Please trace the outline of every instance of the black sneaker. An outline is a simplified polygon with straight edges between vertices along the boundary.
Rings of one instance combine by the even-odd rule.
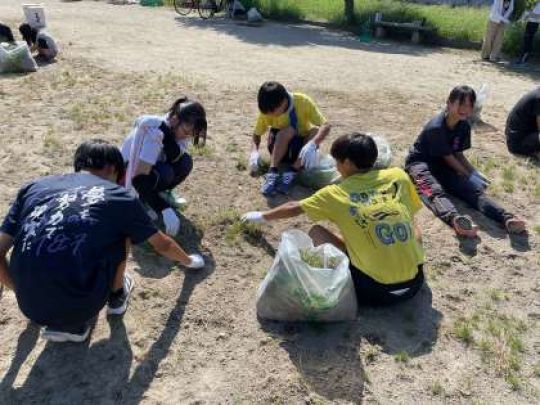
[[[107,307],[107,315],[122,315],[126,312],[128,305],[129,299],[134,286],[134,280],[129,274],[125,273],[124,276],[123,288],[115,292],[112,292],[109,297]]]

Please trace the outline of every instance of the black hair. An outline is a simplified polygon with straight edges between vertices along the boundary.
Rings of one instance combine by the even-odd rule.
[[[38,31],[34,28],[32,28],[28,23],[24,23],[20,25],[19,30],[23,38],[27,43],[30,47],[31,46],[37,41],[37,35]]]
[[[476,101],[476,94],[473,88],[469,86],[465,85],[461,85],[453,88],[449,95],[448,100],[449,103],[453,103],[458,100],[460,105],[465,104],[466,100],[470,101],[472,106],[474,106]]]
[[[202,144],[203,146],[206,142],[207,122],[205,109],[200,102],[191,100],[188,97],[184,96],[176,100],[169,109],[169,115],[174,116],[178,119],[179,123],[186,123],[193,125],[194,137],[193,141],[195,145],[199,145],[199,139],[202,138]]]
[[[376,143],[371,136],[357,132],[353,132],[353,133],[341,136],[334,141],[331,147],[331,154],[334,159],[341,162],[348,159],[359,169],[371,169],[374,165],[378,156],[378,151]]]
[[[102,139],[93,139],[82,143],[77,149],[74,158],[74,169],[76,173],[82,170],[99,170],[105,168],[105,166],[109,165],[114,167],[117,173],[117,180],[120,180],[124,175],[125,167],[122,155],[120,151],[117,147]]]
[[[267,82],[263,83],[259,90],[257,99],[258,101],[258,107],[261,113],[266,114],[270,113],[280,106],[284,100],[287,100],[289,96],[287,91],[281,83],[270,81]]]
[[[6,39],[5,40],[5,41],[10,42],[15,42],[15,39],[11,30],[8,26],[1,23],[0,24],[0,40]]]

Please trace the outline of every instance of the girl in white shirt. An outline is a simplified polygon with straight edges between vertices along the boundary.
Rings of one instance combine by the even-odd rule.
[[[191,139],[195,145],[204,144],[206,137],[207,122],[204,108],[199,102],[183,97],[175,101],[165,116],[142,116],[137,119],[131,132],[122,145],[122,155],[127,165],[125,185],[129,189],[135,189],[141,199],[145,203],[157,214],[161,214],[168,234],[173,236],[179,231],[180,221],[172,205],[161,193],[173,189],[186,179],[193,167],[192,157],[188,153],[188,147]]]

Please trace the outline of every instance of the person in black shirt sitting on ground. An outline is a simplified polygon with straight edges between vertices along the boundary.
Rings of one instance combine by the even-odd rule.
[[[446,110],[428,122],[410,150],[406,160],[405,169],[412,179],[424,203],[438,217],[453,228],[458,236],[475,238],[478,230],[469,216],[460,215],[454,205],[448,197],[447,193],[458,197],[493,220],[503,224],[509,233],[520,233],[525,231],[525,222],[505,210],[484,193],[490,182],[473,167],[462,152],[471,147],[471,127],[467,120],[471,116],[476,99],[475,91],[470,86],[458,86],[453,89],[448,97]]]

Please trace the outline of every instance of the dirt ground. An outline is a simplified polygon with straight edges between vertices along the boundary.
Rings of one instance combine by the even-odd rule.
[[[39,338],[39,330],[19,312],[13,293],[5,293],[0,305],[0,404],[142,403],[146,404],[265,403],[401,403],[533,404],[539,402],[540,382],[540,255],[540,168],[531,162],[508,155],[504,142],[504,118],[519,96],[539,82],[536,70],[517,71],[478,62],[477,52],[411,46],[390,42],[362,43],[350,36],[314,27],[268,23],[255,29],[219,18],[205,22],[197,18],[177,18],[173,10],[111,5],[95,1],[67,2],[45,1],[50,28],[63,48],[57,63],[42,67],[36,74],[0,76],[0,174],[0,210],[3,216],[21,184],[40,175],[70,171],[73,151],[82,140],[98,136],[120,144],[135,117],[142,113],[161,113],[183,91],[201,98],[209,114],[209,147],[196,155],[194,171],[179,191],[189,201],[178,240],[191,252],[201,250],[209,261],[204,271],[183,271],[144,248],[136,248],[128,265],[137,282],[129,310],[122,320],[99,317],[87,345],[49,344]],[[332,138],[354,128],[384,134],[393,143],[396,165],[401,165],[406,151],[424,123],[440,108],[450,88],[459,83],[489,84],[491,93],[483,112],[483,123],[476,127],[470,156],[495,180],[490,192],[503,204],[529,221],[529,237],[511,238],[495,224],[462,206],[479,223],[481,240],[477,245],[456,240],[451,231],[424,209],[419,218],[425,231],[428,283],[412,301],[395,308],[361,310],[355,322],[321,325],[283,324],[257,321],[255,309],[256,290],[271,264],[282,231],[291,228],[310,229],[305,217],[263,227],[260,239],[246,238],[234,228],[237,213],[268,207],[258,190],[262,179],[249,177],[244,169],[256,107],[255,97],[259,84],[270,79],[282,81],[287,87],[311,94],[334,125]],[[3,0],[0,5],[0,19],[16,28],[22,17],[21,0]],[[297,186],[290,198],[306,196],[310,191]]]

